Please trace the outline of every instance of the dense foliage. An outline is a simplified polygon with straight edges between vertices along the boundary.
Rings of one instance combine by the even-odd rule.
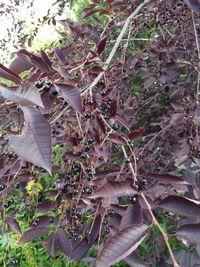
[[[36,266],[38,263],[27,262],[29,256],[28,251],[33,254],[42,241],[52,260],[45,254],[46,266],[58,266],[64,254],[70,262],[82,261],[81,266],[94,266],[101,267],[113,265],[123,260],[131,266],[173,266],[194,267],[200,265],[199,240],[200,231],[199,180],[200,160],[199,136],[200,52],[199,44],[200,24],[200,0],[192,0],[143,1],[137,0],[93,0],[81,13],[79,22],[49,18],[48,22],[54,25],[61,36],[60,45],[33,53],[24,48],[19,50],[9,68],[0,63],[0,94],[0,120],[1,124],[0,151],[0,186],[2,247],[8,244],[3,238],[8,235],[15,245],[11,244],[6,248],[7,254],[0,259],[2,265]],[[31,244],[36,244],[31,251]]]

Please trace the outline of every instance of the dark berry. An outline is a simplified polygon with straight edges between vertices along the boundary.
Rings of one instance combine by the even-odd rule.
[[[43,86],[43,90],[45,91],[49,91],[50,90],[50,86],[46,84]]]
[[[103,86],[104,86],[104,81],[102,80],[101,79],[98,83],[98,85]]]
[[[92,188],[90,187],[86,187],[83,189],[83,193],[87,195],[91,195],[92,193]]]
[[[51,86],[52,85],[52,81],[48,80],[46,83],[46,85]]]
[[[91,146],[89,145],[85,145],[84,150],[85,152],[89,152],[91,150]]]
[[[107,94],[106,90],[101,90],[100,93],[100,95],[104,97],[105,95],[106,97],[106,92]]]
[[[73,194],[74,196],[78,195],[78,191],[79,193],[78,189],[74,189]]]
[[[79,158],[83,160],[87,158],[87,154],[83,153],[79,156],[81,157]]]
[[[10,262],[10,264],[14,266],[18,265],[18,263],[19,263],[17,259],[11,259]]]
[[[110,229],[108,228],[105,229],[105,233],[107,236],[110,232]]]
[[[96,198],[91,198],[91,202],[92,204],[96,204],[97,200]]]
[[[135,204],[137,201],[137,196],[136,195],[134,196],[129,198],[129,201],[131,204]]]
[[[92,145],[94,141],[94,140],[90,138],[90,140],[89,138],[86,142],[87,145]]]
[[[2,206],[6,209],[10,206],[8,205],[10,204],[6,203]]]
[[[78,217],[75,213],[72,217],[75,221],[78,220]]]
[[[52,223],[54,222],[54,218],[50,218],[49,222]]]
[[[89,99],[88,97],[87,104],[89,105],[93,105],[94,103],[94,101],[92,97],[90,97]]]
[[[113,130],[115,130],[115,131],[119,129],[119,125],[116,123],[115,122],[112,126]]]
[[[37,219],[33,220],[37,223],[39,223],[39,218],[35,218]]]
[[[3,191],[5,187],[5,186],[1,184],[0,187],[0,191]]]
[[[39,226],[38,225],[38,223],[37,222],[33,222],[32,226],[33,225],[35,227]]]
[[[103,221],[103,225],[107,225],[108,223],[108,221],[104,219]]]
[[[144,179],[140,181],[139,180],[138,186],[138,190],[142,190],[145,189],[146,183],[147,185],[147,181],[148,180]]]
[[[54,96],[58,95],[58,93],[55,89],[53,90],[52,91],[52,95]]]
[[[57,185],[55,184],[53,184],[52,187],[52,189],[56,189]]]
[[[87,112],[86,113],[85,111],[84,116],[86,119],[90,119],[91,117],[91,113]]]
[[[9,206],[10,205],[14,203],[15,202],[13,198],[10,198],[8,201]]]
[[[108,216],[113,217],[115,213],[114,210],[110,209],[108,212]]]
[[[130,158],[125,158],[125,163],[127,164],[131,162]]]
[[[20,183],[16,183],[15,188],[18,189],[20,188]]]
[[[43,82],[39,80],[37,81],[36,81],[34,85],[35,85],[35,87],[39,89],[43,87]]]
[[[52,211],[55,212],[58,210],[55,208],[54,207]]]

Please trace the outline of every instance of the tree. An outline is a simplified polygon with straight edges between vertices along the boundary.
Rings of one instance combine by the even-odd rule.
[[[95,0],[81,12],[82,22],[73,22],[67,19],[54,22],[64,28],[60,31],[64,44],[39,53],[32,53],[25,49],[19,50],[9,68],[0,64],[0,76],[13,83],[9,86],[2,83],[0,87],[2,123],[1,152],[1,194],[3,222],[14,232],[20,234],[20,243],[28,242],[48,233],[43,242],[51,257],[56,257],[57,247],[73,261],[82,260],[93,246],[97,250],[96,266],[109,266],[123,259],[129,263],[139,264],[134,252],[146,237],[152,236],[154,227],[159,230],[159,245],[165,244],[170,257],[159,252],[159,260],[164,260],[168,266],[183,266],[173,249],[170,239],[172,233],[191,243],[198,244],[199,224],[199,126],[199,63],[200,55],[198,35],[199,31],[199,1],[126,1],[110,0],[104,1]],[[10,208],[9,197],[13,193],[31,206],[33,220],[28,229],[21,236],[21,229],[15,217],[19,207]],[[170,221],[173,226],[169,233],[159,221],[161,209],[170,216]],[[195,264],[200,262],[199,257],[195,256]],[[189,255],[191,267],[193,255]]]

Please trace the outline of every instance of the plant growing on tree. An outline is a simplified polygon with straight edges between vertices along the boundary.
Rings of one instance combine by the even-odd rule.
[[[74,23],[67,20],[55,21],[64,28],[60,32],[64,40],[70,40],[67,45],[50,49],[39,53],[31,53],[25,49],[19,50],[9,68],[0,64],[0,76],[12,82],[11,87],[2,82],[0,86],[1,100],[0,107],[2,126],[0,165],[1,182],[0,186],[2,207],[2,232],[8,228],[20,236],[19,243],[30,242],[42,236],[44,245],[51,257],[55,259],[57,248],[73,261],[87,260],[86,256],[91,248],[95,248],[98,257],[91,259],[97,267],[110,266],[122,260],[134,264],[152,264],[151,259],[144,263],[136,254],[141,243],[152,234],[154,226],[159,230],[160,236],[159,245],[165,244],[168,252],[159,256],[160,263],[165,260],[166,266],[182,266],[181,261],[173,250],[169,240],[172,235],[190,243],[199,244],[200,225],[199,184],[199,64],[200,55],[198,36],[200,28],[200,4],[198,0],[188,1],[122,1],[106,1],[94,0],[82,13],[80,18],[89,22]],[[18,220],[14,217],[19,211],[18,204],[22,198],[31,221],[28,229],[22,232]],[[171,218],[173,229],[168,233],[161,224],[157,216],[160,210],[164,210]],[[194,249],[188,267],[200,263],[200,257]],[[139,90],[133,90],[136,78],[140,80]],[[101,25],[100,16],[107,16],[106,25]],[[61,147],[60,160],[54,155]],[[17,199],[9,198],[12,193]]]

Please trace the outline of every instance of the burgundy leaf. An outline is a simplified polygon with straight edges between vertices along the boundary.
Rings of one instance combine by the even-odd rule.
[[[152,179],[156,180],[162,183],[177,184],[177,183],[180,184],[178,183],[182,184],[186,183],[182,178],[174,175],[168,174],[156,174],[152,173],[154,174],[147,174],[147,178],[148,177]]]
[[[71,244],[67,236],[67,235],[63,229],[59,229],[55,234],[56,242],[57,245],[63,253],[67,256],[69,256],[71,252],[72,248]]]
[[[122,181],[110,181],[106,182],[103,186],[96,190],[92,196],[93,197],[116,197],[127,196],[131,196],[137,193],[137,187],[136,189],[133,185],[133,180],[132,182],[128,180],[124,180]]]
[[[30,63],[32,64],[39,69],[45,73],[48,73],[49,72],[49,68],[43,60],[42,58],[32,53],[30,53],[24,49],[21,49],[18,53],[18,55],[26,55],[28,58]]]
[[[199,240],[200,232],[200,224],[186,224],[188,225],[184,225],[179,228],[178,229],[176,233],[176,234],[184,239],[185,239],[190,242],[192,243],[199,244],[200,244],[200,238]]]
[[[54,48],[54,50],[55,54],[58,59],[62,64],[66,65],[67,61],[65,55],[61,49],[59,48]]]
[[[92,228],[88,237],[88,241],[90,245],[94,245],[93,244],[96,240],[98,238],[101,224],[102,218],[101,219],[101,214],[98,214],[95,218],[93,223]]]
[[[51,158],[52,154],[51,141],[51,128],[46,118],[42,115],[40,111],[32,107],[23,107],[22,109],[24,113],[25,121],[25,126],[22,135],[18,135],[14,136],[14,135],[9,136],[9,143],[14,152],[22,159],[45,169],[51,174]]]
[[[49,58],[46,53],[42,50],[41,51],[41,56],[45,64],[50,68],[51,68],[51,62]]]
[[[21,229],[18,222],[14,218],[8,217],[6,219],[6,223],[7,223],[11,231],[17,234],[20,234],[21,236]]]
[[[110,116],[109,117],[111,118],[116,116],[117,114],[117,99],[114,99],[111,103],[109,111],[110,115],[109,113]]]
[[[143,134],[145,129],[143,128],[145,127],[140,127],[138,130],[130,132],[128,135],[129,139],[132,140],[137,138]]]
[[[57,96],[52,94],[52,90],[53,86],[52,86],[51,90],[50,90],[46,92],[42,92],[42,95],[41,96],[44,108],[42,108],[42,112],[44,113],[48,113],[54,104],[56,100],[56,98]]]
[[[200,11],[200,0],[184,0],[187,5],[196,13],[199,13]]]
[[[10,88],[3,86],[0,85],[0,92],[4,98],[21,105],[36,105],[42,107],[43,107],[43,105],[40,94],[36,88],[30,83],[28,82],[26,82],[17,88]]]
[[[55,233],[52,233],[51,235],[44,240],[44,245],[51,257],[54,258],[56,257],[56,237]]]
[[[122,217],[121,223],[120,225],[120,229],[123,229],[129,226],[140,224],[144,223],[143,222],[143,218],[142,211],[138,200],[135,204],[130,204],[127,209],[123,216]]]
[[[68,103],[71,106],[77,111],[82,114],[83,112],[82,106],[80,93],[77,87],[71,85],[63,84],[58,84],[54,86],[61,92],[61,93],[63,97]]]
[[[115,264],[116,263],[125,258],[135,250],[144,239],[146,236],[148,232],[149,227],[145,225],[137,225],[139,226],[134,226],[128,227],[123,230],[118,232],[107,241],[104,246],[100,254],[97,259],[96,267],[103,267]]]
[[[0,77],[1,77],[14,82],[17,84],[20,84],[21,82],[21,78],[12,70],[7,68],[1,64],[0,65]]]
[[[11,70],[15,71],[15,73],[19,74],[23,72],[32,68],[33,67],[33,63],[32,65],[27,59],[27,56],[20,54],[22,55],[17,55],[17,56],[12,62],[9,67]]]
[[[37,227],[44,227],[49,225],[50,224],[50,220],[54,218],[50,216],[39,216],[33,220],[30,225],[30,227],[35,227],[34,224],[34,223],[37,218]]]
[[[107,37],[108,36],[106,36],[102,38],[99,43],[97,48],[98,54],[101,54],[104,50],[106,45]]]
[[[109,140],[116,144],[122,145],[126,145],[127,143],[125,139],[125,138],[120,135],[116,133],[110,133],[108,137]]]
[[[99,11],[99,9],[95,9],[91,7],[87,8],[85,8],[82,12],[80,16],[81,19],[83,19]]]
[[[185,216],[198,217],[200,216],[200,205],[195,204],[194,202],[185,198],[177,196],[169,196],[167,197],[159,203],[159,207],[165,209],[170,212],[174,212],[173,213]]]
[[[45,212],[50,211],[57,207],[57,204],[55,202],[48,200],[47,200],[43,202],[38,205],[37,209],[41,212]]]
[[[81,240],[78,245],[74,248],[73,249],[71,254],[70,257],[73,261],[79,261],[84,257],[85,257],[90,248],[90,245],[87,239],[88,238],[85,238]]]
[[[24,243],[32,241],[36,239],[48,231],[48,228],[46,227],[39,227],[35,228],[32,228],[25,232],[22,236],[19,241],[19,243]]]

